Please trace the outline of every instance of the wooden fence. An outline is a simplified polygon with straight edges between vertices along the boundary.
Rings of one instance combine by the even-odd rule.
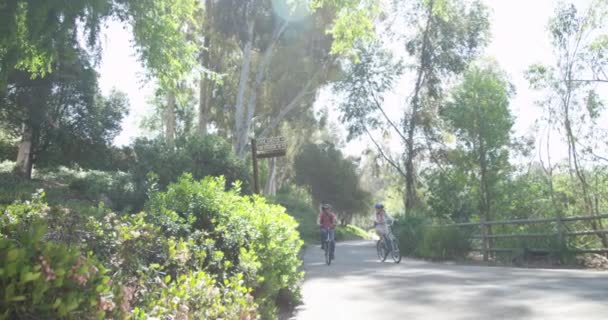
[[[484,253],[484,260],[487,260],[488,255],[493,252],[512,252],[522,250],[522,248],[501,248],[493,246],[493,239],[503,239],[514,238],[518,239],[531,238],[555,238],[563,249],[549,248],[526,248],[527,251],[536,252],[551,252],[564,251],[575,253],[608,253],[608,248],[592,249],[567,248],[565,245],[567,237],[574,237],[590,235],[608,234],[608,230],[567,231],[567,224],[572,222],[608,219],[608,214],[603,215],[562,217],[538,219],[528,219],[497,221],[475,222],[451,224],[436,227],[480,227],[481,231],[479,235],[472,235],[469,239],[474,239],[481,240],[482,247],[472,249]],[[555,232],[545,233],[522,233],[500,234],[488,234],[487,230],[492,226],[511,225],[547,224],[550,223],[556,223]]]

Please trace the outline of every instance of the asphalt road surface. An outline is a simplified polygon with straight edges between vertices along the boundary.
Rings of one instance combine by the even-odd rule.
[[[293,319],[299,320],[380,319],[457,319],[461,320],[482,319],[563,319],[608,320],[608,272],[592,271],[528,269],[437,264],[404,258],[400,264],[393,263],[390,257],[383,263],[378,262],[373,242],[366,241],[339,243],[336,248],[336,259],[330,267],[324,264],[322,252],[318,247],[309,247],[304,254],[305,281],[303,285],[303,305],[298,308]]]

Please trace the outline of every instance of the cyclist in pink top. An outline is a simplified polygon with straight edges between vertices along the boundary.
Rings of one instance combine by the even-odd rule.
[[[327,204],[323,204],[321,212],[319,214],[317,222],[320,228],[322,247],[320,248],[324,249],[324,245],[325,241],[323,241],[327,238],[328,232],[331,241],[335,241],[335,229],[337,222],[336,215],[332,211],[331,205]]]

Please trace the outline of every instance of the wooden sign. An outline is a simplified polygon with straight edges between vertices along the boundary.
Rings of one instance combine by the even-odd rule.
[[[256,194],[260,194],[259,180],[258,175],[258,164],[257,159],[262,158],[269,158],[283,156],[286,154],[287,145],[285,137],[273,137],[271,138],[252,139],[251,142],[252,154],[254,193]]]
[[[282,156],[286,155],[287,143],[286,138],[282,137],[274,137],[270,138],[266,138],[256,139],[257,158],[268,158]]]

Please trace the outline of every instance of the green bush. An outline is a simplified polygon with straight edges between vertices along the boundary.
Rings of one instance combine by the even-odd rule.
[[[6,160],[14,160],[16,157],[18,151],[18,147],[17,142],[4,134],[0,128],[0,162]]]
[[[112,293],[105,267],[91,254],[85,254],[76,247],[54,242],[47,239],[49,235],[45,219],[50,209],[40,201],[40,197],[35,197],[32,202],[12,205],[7,207],[0,221],[0,302],[0,319],[51,319],[59,318],[66,319],[105,318],[107,309],[103,306],[111,301]]]
[[[318,210],[313,207],[310,203],[312,201],[309,194],[304,189],[296,188],[283,189],[276,195],[272,201],[286,208],[288,213],[295,218],[298,224],[298,230],[303,240],[307,243],[319,243],[320,237],[319,228],[317,224],[317,220]]]
[[[398,236],[400,249],[401,253],[406,256],[417,255],[417,251],[423,239],[423,227],[426,221],[423,217],[403,217],[397,220],[393,228],[393,232]]]
[[[163,281],[166,285],[158,286],[151,290],[145,298],[141,306],[136,307],[133,313],[133,319],[216,319],[257,319],[256,305],[251,298],[250,291],[247,287],[243,286],[241,277],[235,277],[224,281],[222,285],[218,284],[216,280],[203,272],[194,272],[180,276],[175,282],[171,277],[166,277]]]
[[[250,193],[249,181],[250,177],[248,169],[245,163],[233,154],[231,145],[222,138],[217,136],[209,135],[204,137],[192,136],[181,138],[175,141],[175,146],[169,146],[161,139],[154,140],[140,139],[136,140],[133,146],[134,160],[129,168],[129,172],[133,174],[134,182],[139,190],[147,190],[148,173],[155,173],[158,178],[158,187],[162,190],[175,181],[184,173],[191,173],[195,179],[201,179],[207,176],[224,176],[229,186],[237,181],[241,181],[241,188],[243,192]]]
[[[103,201],[108,206],[114,210],[119,211],[134,211],[142,208],[145,200],[145,193],[136,189],[132,178],[129,174],[117,171],[113,172],[108,172],[89,170],[80,174],[70,182],[69,187],[70,189],[79,191],[82,196],[95,201]]]
[[[466,234],[457,228],[449,227],[428,227],[423,229],[422,234],[422,239],[417,251],[417,255],[424,258],[443,260],[464,259],[471,250],[471,245]]]
[[[278,303],[294,303],[299,297],[299,284],[302,277],[298,255],[302,243],[296,230],[298,224],[281,207],[269,204],[262,198],[240,196],[238,189],[225,191],[225,181],[220,178],[207,178],[199,182],[186,175],[164,192],[153,193],[146,207],[149,211],[133,215],[118,215],[101,208],[98,216],[86,216],[72,210],[45,205],[40,194],[29,201],[7,205],[0,220],[0,297],[7,299],[0,304],[0,315],[10,319],[47,318],[120,318],[131,317],[135,319],[161,318],[182,319],[268,319],[274,317]],[[45,296],[38,295],[40,285]],[[14,289],[23,283],[27,285]]]
[[[274,314],[278,300],[287,296],[294,300],[299,298],[299,282],[302,276],[299,270],[300,264],[298,253],[302,244],[297,231],[297,223],[292,217],[286,214],[284,208],[266,203],[263,198],[255,197],[251,198],[240,196],[238,188],[225,192],[225,180],[221,178],[206,178],[200,182],[194,181],[191,175],[184,175],[178,182],[169,186],[167,191],[153,195],[146,207],[150,213],[153,224],[161,227],[164,232],[175,237],[181,237],[201,231],[206,238],[204,242],[198,242],[197,246],[209,252],[203,262],[208,271],[221,277],[230,277],[240,273],[244,275],[245,284],[253,288],[253,295],[263,317],[267,318]]]
[[[32,180],[25,179],[12,172],[13,162],[5,162],[0,164],[0,205],[7,205],[17,201],[24,201],[28,199],[39,189],[44,189],[49,203],[55,205],[60,205],[78,210],[82,213],[93,213],[99,211],[94,207],[100,203],[109,208],[116,211],[133,211],[142,209],[145,198],[145,192],[140,192],[136,190],[130,174],[118,171],[110,172],[91,170],[72,169],[64,167],[50,169],[36,170]]]
[[[10,172],[0,172],[0,206],[10,204],[15,201],[24,201],[31,198],[32,194],[36,192],[36,189],[38,185],[34,182],[23,178]]]
[[[360,228],[353,225],[348,225],[344,226],[337,226],[336,231],[336,241],[362,240],[370,239],[370,234],[364,230]]]

